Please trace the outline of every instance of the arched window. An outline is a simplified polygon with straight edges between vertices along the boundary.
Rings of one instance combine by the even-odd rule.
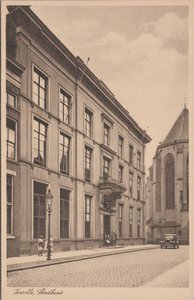
[[[168,154],[166,159],[165,170],[165,174],[166,192],[166,207],[167,209],[171,209],[175,207],[175,178],[174,163],[174,159],[172,155],[173,154]]]
[[[186,186],[187,190],[187,202],[189,206],[189,156],[187,156],[186,169],[186,173],[187,179],[186,177],[187,182]]]

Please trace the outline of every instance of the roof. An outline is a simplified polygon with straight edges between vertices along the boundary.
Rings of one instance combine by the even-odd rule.
[[[8,6],[9,14],[10,14],[17,19],[18,24],[24,22],[24,16],[27,18],[31,25],[35,26],[39,29],[41,34],[54,44],[68,60],[73,66],[77,66],[79,59],[72,54],[65,46],[49,29],[32,11],[29,6]],[[106,86],[102,81],[98,79],[92,71],[83,63],[79,65],[80,70],[84,71],[84,76],[89,80],[91,84],[94,84],[97,89],[105,96],[114,107],[124,118],[127,122],[130,129],[135,131],[141,142],[145,143],[145,144],[151,141],[151,137],[147,133],[146,131],[139,127],[139,126],[135,121],[129,114],[129,113],[114,96],[114,95]],[[20,16],[18,12],[22,14]],[[29,29],[29,22],[28,27]]]
[[[184,108],[180,114],[172,127],[164,140],[160,145],[159,147],[162,147],[171,144],[175,142],[188,141],[189,137],[189,125],[188,120],[189,112],[187,108],[185,106]]]

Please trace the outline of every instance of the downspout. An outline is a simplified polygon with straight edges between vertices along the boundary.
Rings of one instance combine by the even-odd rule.
[[[145,160],[144,162],[145,154],[145,146],[143,143],[143,202],[144,200],[143,205],[143,245],[145,242],[145,235],[146,237],[145,229],[146,225],[145,227],[145,222],[146,220],[144,218],[145,214],[144,210],[145,212],[145,207],[146,203],[145,198],[145,164],[144,166]]]
[[[78,198],[77,200],[78,194],[78,187],[77,183],[78,173],[77,175],[78,161],[77,153],[78,147],[77,148],[78,142],[77,143],[78,126],[78,111],[77,113],[78,105],[78,77],[79,65],[77,61],[77,65],[75,73],[75,196],[74,194],[75,200],[75,228],[74,232],[75,246],[75,250],[77,250],[77,226],[78,222],[77,217],[78,219],[77,212],[77,204]]]

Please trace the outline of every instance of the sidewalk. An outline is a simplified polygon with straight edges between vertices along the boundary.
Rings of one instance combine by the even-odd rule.
[[[43,256],[34,255],[28,256],[13,257],[7,258],[7,272],[12,272],[31,268],[42,267],[50,265],[54,265],[69,262],[77,261],[87,259],[95,258],[104,256],[115,255],[122,253],[125,253],[144,250],[155,249],[159,247],[158,245],[135,245],[131,246],[119,247],[121,246],[111,247],[97,248],[86,250],[78,250],[59,252],[53,253],[50,261],[47,261],[47,257],[45,255]]]
[[[142,287],[165,287],[163,288],[172,287],[189,287],[189,261],[188,259],[183,262],[177,265],[173,268],[163,273],[157,277],[141,286]]]

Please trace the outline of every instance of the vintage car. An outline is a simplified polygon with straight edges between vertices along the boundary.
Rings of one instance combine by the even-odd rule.
[[[179,248],[179,240],[177,235],[175,234],[165,234],[161,236],[160,243],[161,249],[166,248]]]

